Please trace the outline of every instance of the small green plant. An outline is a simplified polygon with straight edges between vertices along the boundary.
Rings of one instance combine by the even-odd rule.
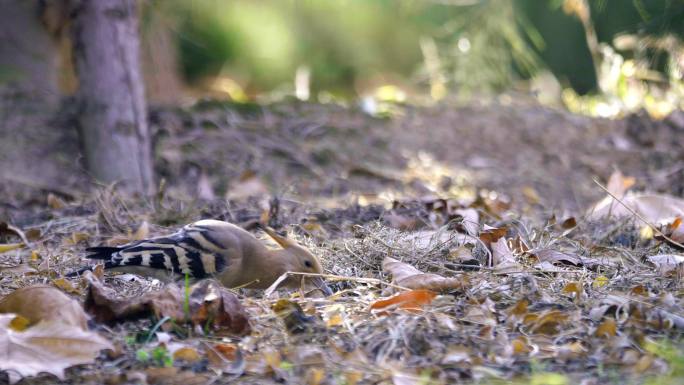
[[[184,283],[184,302],[183,306],[184,312],[186,319],[190,319],[190,314],[189,299],[190,293],[189,274],[185,272]]]
[[[161,346],[156,346],[152,351],[151,355],[154,362],[160,366],[169,367],[173,366],[173,362],[174,362],[173,358],[170,353],[165,347]]]

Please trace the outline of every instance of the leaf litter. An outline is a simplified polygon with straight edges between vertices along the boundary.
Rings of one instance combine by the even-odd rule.
[[[506,380],[539,383],[573,383],[581,380],[675,375],[684,324],[681,284],[681,251],[654,232],[643,235],[644,224],[612,199],[608,211],[593,210],[589,216],[527,217],[515,213],[521,201],[538,208],[548,202],[544,189],[526,184],[519,201],[505,193],[459,185],[458,176],[421,175],[432,161],[423,157],[408,165],[409,177],[394,173],[375,186],[380,171],[360,173],[352,158],[342,159],[345,150],[329,154],[334,176],[343,174],[346,166],[351,178],[364,178],[373,187],[396,188],[396,181],[417,186],[412,199],[388,192],[384,203],[372,194],[334,205],[321,201],[302,203],[292,199],[268,197],[264,180],[283,178],[287,170],[309,171],[314,179],[326,177],[298,146],[320,130],[345,137],[356,128],[325,128],[325,122],[309,125],[294,123],[277,128],[297,138],[278,144],[261,125],[243,117],[231,117],[235,126],[251,128],[237,133],[221,129],[211,132],[213,142],[224,143],[237,134],[244,151],[220,151],[234,158],[190,159],[190,163],[204,165],[197,173],[204,198],[227,197],[196,206],[176,197],[184,191],[166,191],[151,205],[122,198],[108,187],[81,201],[49,199],[47,206],[56,216],[24,222],[25,241],[16,232],[3,235],[1,245],[14,245],[2,253],[2,270],[0,293],[11,296],[22,290],[47,284],[65,296],[85,300],[91,331],[106,339],[104,352],[89,350],[88,359],[69,361],[45,372],[60,375],[67,367],[88,362],[64,371],[68,379],[113,383],[253,383],[362,384],[370,383],[437,384]],[[266,298],[258,292],[174,283],[165,285],[153,278],[117,279],[100,271],[85,279],[64,279],[63,274],[82,264],[82,248],[104,242],[119,243],[154,235],[201,217],[223,218],[253,231],[253,223],[266,219],[276,229],[286,225],[322,259],[329,274],[345,279],[330,279],[337,293],[325,299],[281,290]],[[627,192],[635,183],[625,176],[610,178],[609,189],[669,236],[680,234],[678,198]],[[270,170],[256,154],[281,146],[284,163]],[[227,161],[237,165],[224,191],[213,178]],[[340,188],[339,181],[316,179],[316,183],[300,182],[303,189]],[[168,151],[164,154],[168,167],[183,169]],[[16,322],[26,332],[40,325],[26,317],[26,323]],[[195,129],[185,128],[173,141],[196,135]]]

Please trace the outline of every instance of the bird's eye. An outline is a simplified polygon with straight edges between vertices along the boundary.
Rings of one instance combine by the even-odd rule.
[[[304,263],[304,265],[308,268],[312,268],[312,264],[311,261],[307,260]]]

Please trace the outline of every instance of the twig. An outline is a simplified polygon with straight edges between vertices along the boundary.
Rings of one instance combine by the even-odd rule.
[[[618,202],[635,216],[647,225],[656,233],[661,236],[672,244],[679,247],[684,249],[684,244],[678,242],[669,237],[662,232],[657,227],[642,216],[633,209],[624,203],[621,199],[617,197],[612,193],[605,187],[594,177],[594,182],[603,190]]]
[[[328,274],[308,273],[298,272],[286,272],[279,277],[270,287],[265,290],[264,297],[269,297],[288,276],[293,275],[308,277],[319,277],[337,281],[354,281],[364,283],[373,283],[380,284],[402,290],[409,290],[411,289],[380,280],[381,279],[343,276]]]

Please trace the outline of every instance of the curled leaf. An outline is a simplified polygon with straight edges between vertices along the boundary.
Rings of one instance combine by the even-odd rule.
[[[391,274],[395,283],[400,286],[410,289],[422,289],[438,291],[443,291],[459,289],[463,289],[466,280],[462,277],[456,278],[448,278],[440,275],[429,273],[424,273],[410,265],[396,260],[390,257],[386,257],[383,261],[383,271]]]
[[[57,322],[66,325],[71,325],[86,330],[87,328],[87,317],[80,304],[75,300],[71,298],[58,289],[51,286],[40,285],[17,289],[0,300],[0,313],[11,313],[20,315],[28,320],[32,326],[42,321],[48,322]]]
[[[58,322],[41,322],[23,331],[18,332],[8,326],[15,315],[5,314],[0,316],[0,341],[4,341],[0,346],[0,371],[7,371],[12,384],[22,377],[33,376],[43,372],[48,372],[63,380],[65,369],[71,366],[93,362],[102,349],[112,349],[111,343],[95,333],[83,329],[79,326],[65,324]]]

